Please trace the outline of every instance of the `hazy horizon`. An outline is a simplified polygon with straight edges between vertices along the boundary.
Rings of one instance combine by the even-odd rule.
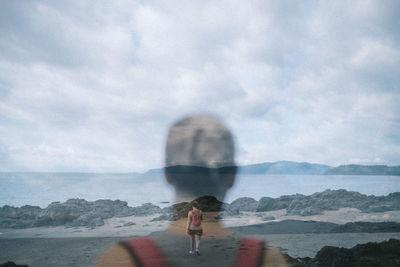
[[[11,171],[1,171],[0,169],[0,173],[78,173],[89,174],[93,173],[102,174],[131,174],[129,173],[136,174],[145,174],[150,171],[155,170],[163,169],[165,167],[163,166],[161,167],[156,167],[152,168],[142,171],[134,171],[136,170],[128,171],[118,171],[110,172],[88,171],[76,171],[72,170],[68,171],[28,171],[30,170],[22,171],[17,171],[19,170]],[[340,164],[336,166],[333,166],[319,163],[303,161],[295,162],[297,161],[280,160],[279,161],[269,162],[261,162],[245,164],[241,165],[236,165],[240,168],[245,166],[262,164],[269,163],[289,162],[294,163],[305,163],[319,165],[324,165],[329,167],[332,168],[345,165],[349,165],[372,166],[382,166],[395,167],[399,167],[400,165],[396,165],[374,164]],[[308,175],[310,174],[306,174],[304,175]]]

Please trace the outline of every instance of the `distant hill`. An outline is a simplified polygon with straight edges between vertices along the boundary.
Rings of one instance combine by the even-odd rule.
[[[264,163],[248,165],[240,166],[239,171],[242,174],[324,174],[327,170],[331,168],[330,166],[321,164],[316,164],[304,162],[301,163],[289,161],[277,161],[279,162],[268,163]]]
[[[372,165],[341,165],[337,167],[332,167],[327,165],[304,162],[280,161],[275,162],[269,162],[239,166],[239,174],[271,174],[294,175],[393,175],[397,176],[400,175],[400,166]],[[149,169],[145,174],[156,174],[163,173],[163,168]]]
[[[150,169],[143,174],[159,174],[164,172],[164,168],[157,168],[155,169]]]
[[[352,164],[350,165],[343,165],[336,167],[328,169],[324,174],[329,175],[397,175],[395,176],[400,175],[400,166],[396,166],[376,165],[368,165],[370,166],[362,165],[358,165]]]
[[[279,162],[263,163],[255,164],[239,166],[239,173],[242,174],[323,174],[331,167],[327,165],[315,164],[304,162],[301,163],[288,161],[277,161]],[[156,174],[163,173],[163,168],[158,168],[156,169],[152,169],[148,170],[145,174]]]

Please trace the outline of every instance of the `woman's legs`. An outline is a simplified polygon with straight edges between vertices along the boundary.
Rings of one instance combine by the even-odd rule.
[[[199,248],[201,237],[200,235],[195,235],[196,247],[196,249],[200,249]]]
[[[195,241],[195,236],[194,235],[190,235],[190,245],[191,251],[194,251]]]

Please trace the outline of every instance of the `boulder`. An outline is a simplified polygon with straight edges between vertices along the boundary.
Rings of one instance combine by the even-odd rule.
[[[273,220],[277,219],[273,216],[271,215],[267,215],[262,217],[262,221],[267,221]]]
[[[314,258],[304,257],[306,258],[293,258],[286,254],[283,254],[287,263],[294,267],[370,267],[400,266],[400,240],[392,239],[388,239],[390,240],[379,243],[372,242],[364,244],[359,244],[350,249],[328,246],[326,246],[319,250]]]
[[[258,201],[255,200],[255,199],[248,197],[243,197],[235,200],[229,205],[228,205],[227,209],[231,210],[246,211],[256,211],[258,206]]]
[[[269,197],[262,197],[259,201],[257,206],[256,211],[260,212],[265,211],[270,211],[283,209],[287,208],[288,204],[286,201],[283,201],[278,198],[278,199],[271,198]]]
[[[138,216],[144,216],[153,215],[161,212],[162,211],[161,208],[151,203],[145,203],[140,206],[136,207],[133,208],[133,215]]]

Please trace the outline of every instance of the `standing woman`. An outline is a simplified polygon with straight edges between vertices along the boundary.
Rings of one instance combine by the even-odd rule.
[[[191,250],[188,252],[191,254],[200,255],[199,247],[200,241],[203,231],[201,223],[202,219],[202,212],[203,211],[199,210],[199,206],[197,201],[193,201],[192,204],[192,210],[188,212],[188,218],[186,227],[187,231],[187,234],[190,235],[190,242]],[[194,248],[194,244],[195,246],[197,248]]]

